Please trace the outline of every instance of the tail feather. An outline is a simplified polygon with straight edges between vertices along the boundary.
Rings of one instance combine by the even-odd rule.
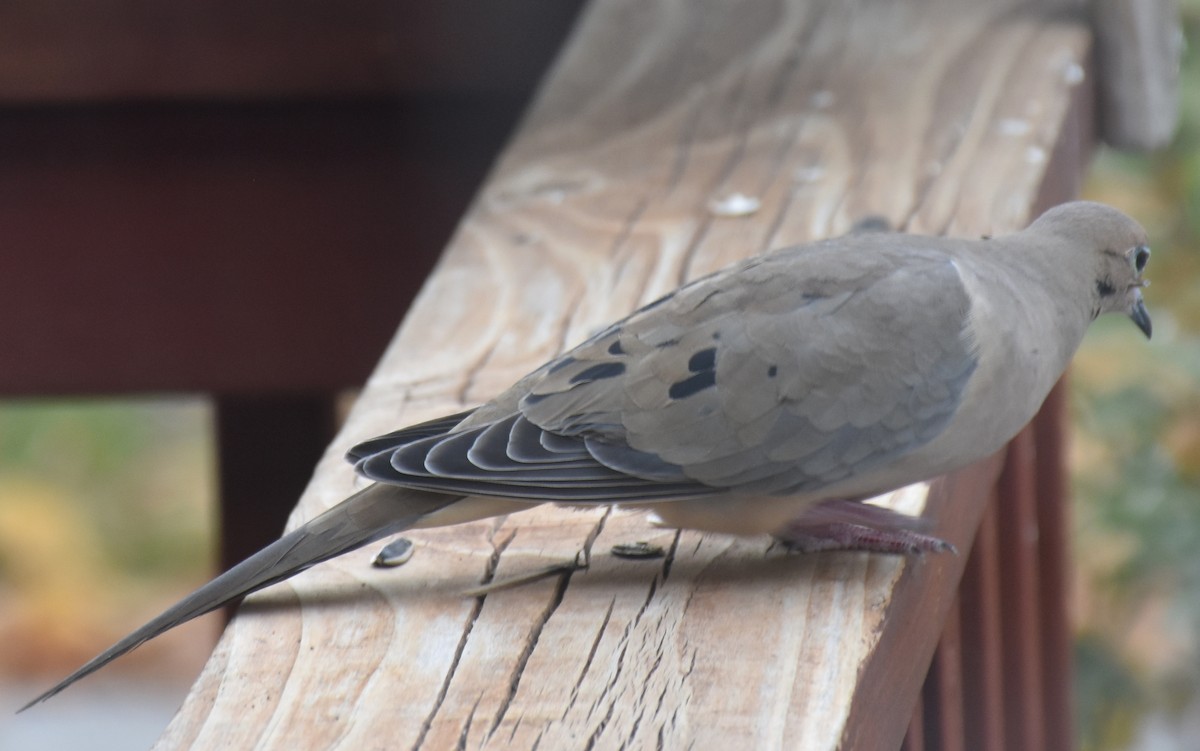
[[[201,587],[97,656],[52,688],[31,701],[18,711],[23,711],[54,696],[66,688],[151,639],[181,624],[212,611],[240,597],[286,579],[314,565],[411,527],[425,516],[458,500],[456,496],[408,490],[377,484],[364,489],[261,550]]]

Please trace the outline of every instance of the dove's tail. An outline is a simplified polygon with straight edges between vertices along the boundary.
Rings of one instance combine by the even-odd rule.
[[[183,623],[212,611],[242,596],[286,579],[316,564],[411,527],[425,516],[458,500],[456,496],[409,490],[378,484],[364,489],[261,550],[201,587],[97,656],[52,688],[22,707],[23,711],[57,694],[67,687],[149,640]]]

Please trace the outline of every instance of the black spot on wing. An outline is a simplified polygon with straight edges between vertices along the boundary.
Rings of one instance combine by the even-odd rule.
[[[778,369],[776,365],[770,365],[768,369],[767,374],[769,378],[773,378],[777,377]]]
[[[625,372],[626,367],[623,363],[615,362],[606,362],[591,366],[576,374],[570,378],[569,383],[574,384],[597,381],[598,380],[620,376]]]
[[[611,355],[617,356],[625,354],[625,352],[622,347],[620,340],[615,340],[608,346],[607,352]]]
[[[700,392],[715,385],[715,379],[716,375],[714,371],[704,371],[672,384],[668,390],[669,397],[673,399],[683,399]]]
[[[697,373],[714,370],[716,359],[716,347],[701,350],[692,355],[688,362],[688,370],[693,373]]]
[[[672,383],[668,390],[668,396],[673,399],[684,399],[715,385],[716,377],[716,346],[696,351],[689,359],[687,365],[689,372],[695,374],[685,379]]]

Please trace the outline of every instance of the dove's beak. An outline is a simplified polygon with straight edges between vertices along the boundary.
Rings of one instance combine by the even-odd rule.
[[[1152,334],[1152,322],[1143,301],[1139,298],[1134,305],[1129,315],[1134,324],[1144,333],[1147,339],[1150,339]]]

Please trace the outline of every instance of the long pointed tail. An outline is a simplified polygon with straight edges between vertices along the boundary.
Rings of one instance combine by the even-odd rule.
[[[212,611],[237,598],[286,579],[316,564],[411,527],[428,514],[457,501],[458,497],[375,484],[359,492],[271,544],[201,587],[97,656],[52,688],[22,707],[23,711],[57,694],[67,687],[149,640],[183,623]]]

